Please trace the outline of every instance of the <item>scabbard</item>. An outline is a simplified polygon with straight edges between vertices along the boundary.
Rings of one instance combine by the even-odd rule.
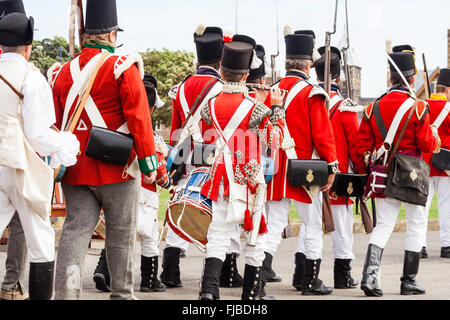
[[[327,192],[322,192],[323,196],[322,207],[322,214],[323,228],[324,232],[330,232],[335,231],[334,221],[333,220],[332,211],[329,198],[329,193]]]

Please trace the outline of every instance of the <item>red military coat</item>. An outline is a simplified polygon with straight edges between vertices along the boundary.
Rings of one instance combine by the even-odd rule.
[[[137,154],[141,171],[146,174],[156,169],[156,159],[154,139],[147,97],[142,79],[143,75],[142,59],[138,54],[126,56],[110,56],[101,67],[95,80],[91,92],[91,96],[108,128],[114,130],[119,129],[126,121],[129,131],[134,137],[134,146],[129,160],[129,164],[134,160]],[[92,124],[85,109],[74,132],[80,143],[80,153],[77,163],[67,169],[62,181],[72,185],[100,185],[125,181],[133,179],[125,173],[126,167],[100,161],[86,156],[85,152]],[[71,66],[72,61],[49,70],[49,81],[53,90],[57,127],[61,127],[67,96],[74,81],[71,72]],[[80,70],[96,55],[101,52],[101,49],[91,48],[84,48],[78,58]],[[70,118],[76,103],[76,99],[69,112]]]
[[[436,119],[444,108],[444,107],[448,102],[445,95],[439,95],[433,94],[427,102],[429,106],[430,112],[430,124],[433,124]],[[438,129],[438,134],[441,140],[441,147],[446,149],[450,149],[450,113],[449,113]],[[448,176],[444,170],[440,170],[433,166],[430,161],[433,153],[428,153],[424,155],[424,159],[429,163],[430,167],[430,176]]]
[[[198,96],[211,79],[215,81],[210,83],[202,95],[203,99],[206,97],[214,84],[221,82],[219,73],[211,67],[203,66],[198,69],[196,74],[188,77],[179,85],[171,89],[168,95],[172,98],[173,104],[170,138],[170,145],[174,145],[174,142],[177,141],[180,134],[176,129],[180,129],[186,120],[188,111],[184,109],[181,100],[181,95],[184,95],[188,108],[193,108],[194,103]],[[204,100],[200,100],[195,109],[191,110],[192,115],[198,109]],[[204,123],[202,124],[206,126],[205,130],[212,128]]]
[[[322,88],[309,84],[297,94],[286,111],[286,125],[289,129],[291,136],[295,142],[295,150],[298,159],[311,159],[315,149],[320,159],[327,161],[328,164],[335,164],[337,160],[336,150],[333,132],[331,124],[325,104],[326,94]],[[280,148],[276,155],[276,172],[267,189],[267,200],[273,200],[278,201],[284,198],[290,198],[305,203],[312,203],[311,199],[303,187],[292,187],[287,179],[287,171],[288,159],[285,151]],[[307,78],[307,75],[302,72],[291,72],[277,84],[280,89],[289,90],[298,80]],[[266,105],[270,100],[270,93],[266,100]]]
[[[335,97],[339,97],[338,102],[333,105],[330,105],[330,109],[329,113],[335,139],[335,141],[339,172],[345,173],[349,173],[351,169],[350,162],[354,162],[351,158],[350,150],[356,137],[359,127],[357,112],[362,111],[362,108],[357,106],[348,106],[338,92],[332,91],[330,94],[330,101],[334,101]],[[334,192],[330,192],[330,204],[334,205],[353,204],[352,199],[347,201],[346,197],[337,197]]]
[[[282,130],[284,126],[284,114],[276,113],[271,115],[271,111],[268,107],[248,95],[246,85],[242,85],[234,91],[228,91],[227,87],[231,83],[225,83],[223,92],[209,102],[202,111],[202,122],[212,126],[211,108],[211,104],[214,99],[215,114],[220,127],[223,131],[240,105],[245,99],[249,99],[254,105],[240,123],[237,129],[229,140],[228,145],[232,154],[232,167],[234,173],[238,172],[238,183],[245,184],[243,176],[249,178],[254,173],[261,169],[261,151],[263,147],[261,144],[277,149],[281,145],[282,137]],[[211,177],[204,185],[202,189],[202,194],[216,202],[218,196],[220,184],[223,178],[225,192],[224,195],[228,195],[229,182],[225,169],[223,157],[213,164]],[[215,134],[209,134],[213,131],[202,130],[205,143],[213,143],[218,138],[218,132],[214,130]],[[255,186],[251,180],[246,182],[250,189]]]
[[[424,101],[419,101],[416,111],[410,121],[398,148],[398,152],[405,151],[415,151],[421,153],[431,153],[437,146],[437,141],[430,128],[430,119],[427,106]],[[351,150],[353,155],[352,159],[355,159],[355,168],[358,173],[363,174],[367,173],[367,165],[365,161],[365,154],[369,152],[371,154],[377,149],[381,147],[384,141],[381,134],[378,129],[375,118],[373,114],[373,103],[366,108],[354,146]],[[386,127],[389,128],[394,118],[396,113],[404,101],[410,97],[409,93],[401,89],[392,89],[380,99],[379,104],[381,116]],[[402,119],[392,144],[393,146],[397,141],[398,137],[408,115],[408,111]],[[378,197],[384,197],[381,195],[375,195]]]

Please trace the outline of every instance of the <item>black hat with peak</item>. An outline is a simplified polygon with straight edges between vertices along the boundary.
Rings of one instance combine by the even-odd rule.
[[[24,6],[22,0],[0,0],[0,16],[3,15],[9,14],[14,12],[18,12],[24,14],[26,14]]]
[[[263,46],[261,45],[256,45],[256,54],[258,58],[262,61],[262,63],[258,68],[250,70],[247,80],[256,80],[265,76],[266,73],[265,68],[265,50]]]
[[[27,45],[31,45],[33,40],[34,34],[34,21],[33,17],[28,18],[24,13],[14,12],[0,18],[0,45],[5,46],[14,47]]]
[[[86,12],[85,33],[90,34],[105,34],[115,30],[118,31],[123,31],[118,25],[117,9],[116,4],[116,0],[87,0],[86,8]]]
[[[405,77],[414,75],[416,72],[414,59],[414,55],[410,52],[394,52],[389,54],[391,58],[395,63]],[[399,76],[399,75],[396,69],[389,60],[389,64],[391,75],[394,76]]]
[[[204,27],[203,25],[199,25],[194,33],[194,41],[196,46],[197,58],[199,64],[210,64],[215,63],[220,61],[222,56],[223,42],[223,32],[221,28],[217,27]]]
[[[232,42],[226,42],[223,47],[222,59],[221,68],[223,71],[228,72],[239,74],[244,74],[250,71],[253,58],[253,53],[256,48],[256,43],[254,39],[245,35],[234,35]]]
[[[339,49],[335,47],[331,46],[330,49],[330,65],[331,79],[335,79],[340,76],[341,68],[341,54]],[[324,81],[325,58],[325,46],[318,48],[318,52],[321,54],[321,58],[315,61],[314,65],[318,80],[320,81]]]
[[[438,75],[437,85],[442,85],[448,87],[450,87],[450,68],[443,68],[439,70],[439,77]]]

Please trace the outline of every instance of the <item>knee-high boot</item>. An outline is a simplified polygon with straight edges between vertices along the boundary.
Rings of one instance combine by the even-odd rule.
[[[369,244],[368,249],[366,254],[366,258],[365,263],[362,274],[363,276],[361,282],[361,288],[367,296],[375,296],[379,297],[383,295],[379,282],[379,276],[380,266],[383,250],[383,249],[373,244]]]
[[[421,252],[405,251],[404,260],[403,275],[400,280],[401,280],[401,289],[400,291],[401,295],[418,295],[425,294],[425,290],[417,284],[415,278],[418,272]]]

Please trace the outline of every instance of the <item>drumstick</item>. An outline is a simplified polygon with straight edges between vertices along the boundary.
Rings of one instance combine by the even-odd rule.
[[[173,170],[169,176],[169,178],[173,178],[173,177],[176,172],[176,170]],[[160,190],[158,192],[158,196],[159,196],[164,188],[160,187]]]
[[[162,239],[162,236],[164,232],[166,226],[167,220],[168,219],[164,218],[163,226],[162,227],[159,236],[158,241],[158,245],[161,241]],[[176,170],[173,170],[170,175],[169,178],[172,178],[176,172]],[[158,198],[161,193],[163,189],[162,186],[158,192]],[[173,188],[173,187],[174,186],[170,187]]]

